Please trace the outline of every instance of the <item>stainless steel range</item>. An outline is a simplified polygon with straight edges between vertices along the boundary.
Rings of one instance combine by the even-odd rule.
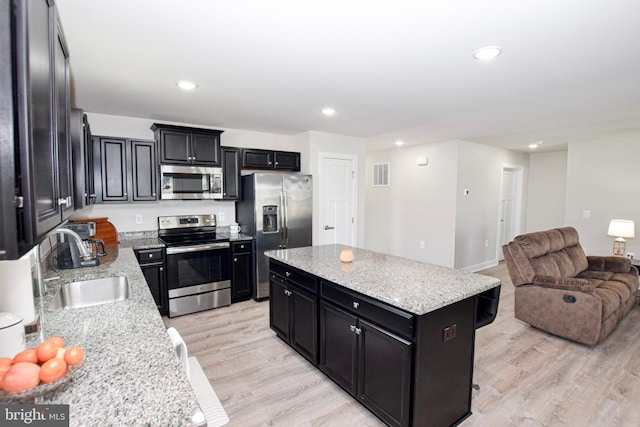
[[[230,259],[230,245],[228,239],[219,239],[216,235],[216,215],[187,215],[185,216],[166,216],[158,217],[158,237],[166,244],[167,264],[166,272],[169,302],[169,317],[182,315],[229,305],[231,304]]]

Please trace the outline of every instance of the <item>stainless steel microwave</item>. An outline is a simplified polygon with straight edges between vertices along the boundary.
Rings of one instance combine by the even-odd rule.
[[[223,177],[222,168],[212,167],[178,166],[172,165],[161,165],[161,199],[180,200],[223,199]]]

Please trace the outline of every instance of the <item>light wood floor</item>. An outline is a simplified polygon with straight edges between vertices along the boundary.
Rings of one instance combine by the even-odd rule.
[[[605,341],[593,348],[573,343],[532,328],[513,317],[513,288],[503,264],[481,272],[500,278],[503,284],[499,311],[495,323],[477,330],[474,380],[481,388],[473,393],[472,409],[473,415],[462,423],[461,427],[482,426],[640,426],[640,309],[636,306]],[[197,357],[230,418],[229,426],[384,426],[380,421],[277,337],[268,327],[268,302],[246,301],[225,308],[164,320],[179,331],[187,344],[190,354]]]

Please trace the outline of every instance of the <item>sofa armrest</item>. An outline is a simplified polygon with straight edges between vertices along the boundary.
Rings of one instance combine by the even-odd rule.
[[[580,291],[593,294],[595,287],[590,280],[570,277],[554,277],[550,276],[536,275],[533,280],[533,284],[542,287],[565,290]]]
[[[606,271],[616,273],[628,273],[632,272],[632,265],[630,259],[620,256],[587,256],[588,264],[588,270],[595,271]]]

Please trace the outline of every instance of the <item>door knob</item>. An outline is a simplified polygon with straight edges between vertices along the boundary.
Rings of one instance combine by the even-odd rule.
[[[332,226],[325,225],[324,228],[324,230],[332,230],[336,228],[334,227],[330,227]]]

